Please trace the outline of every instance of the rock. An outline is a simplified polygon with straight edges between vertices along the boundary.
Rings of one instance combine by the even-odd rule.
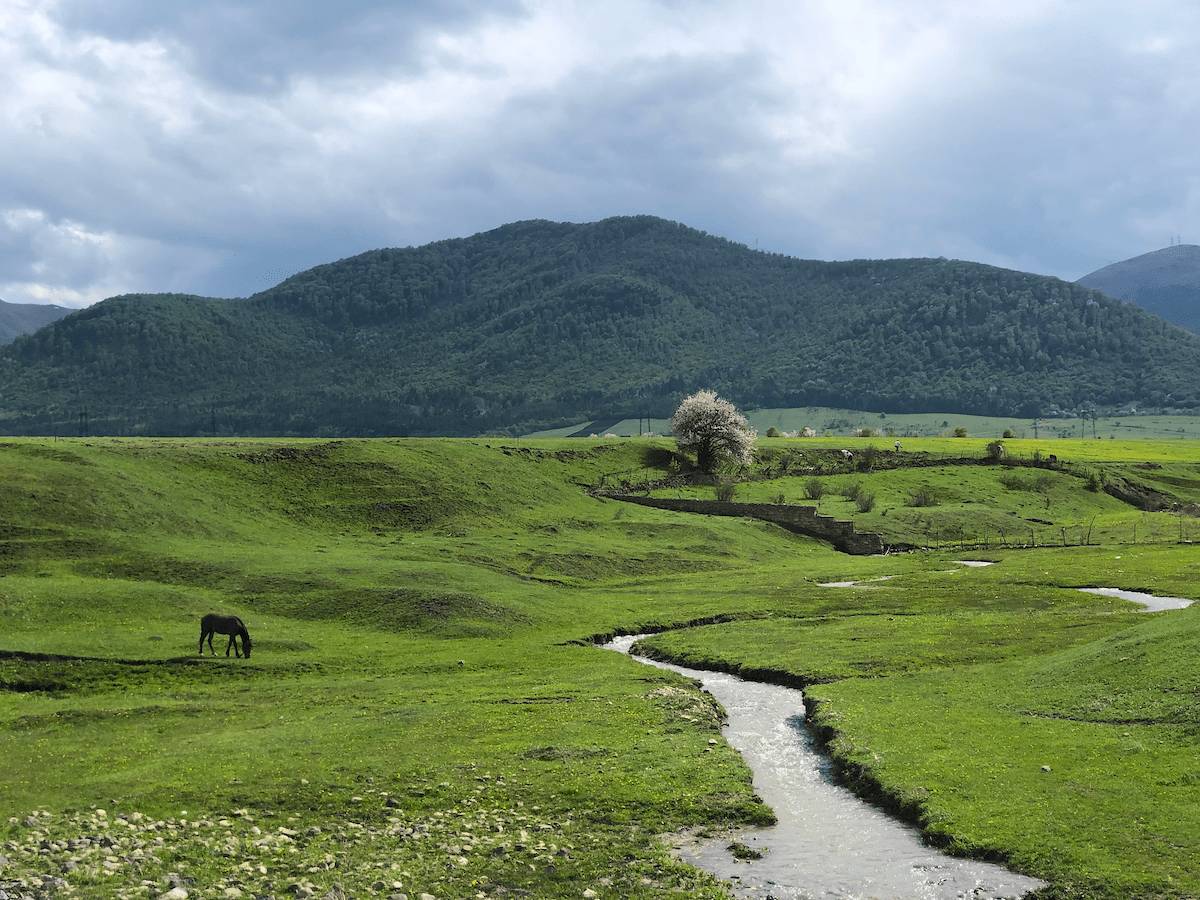
[[[171,889],[160,896],[160,900],[187,900],[188,896],[188,891],[182,885]]]
[[[590,888],[583,891],[583,897],[587,900],[592,900],[598,896],[597,892]]]
[[[1050,772],[1052,768],[1048,765],[1043,765],[1040,769],[1044,772]]]

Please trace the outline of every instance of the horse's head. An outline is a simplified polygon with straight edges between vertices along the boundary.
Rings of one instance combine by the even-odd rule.
[[[243,648],[243,656],[248,659],[250,656],[252,646],[252,642],[250,637],[248,631],[243,630],[242,635],[241,633]]]

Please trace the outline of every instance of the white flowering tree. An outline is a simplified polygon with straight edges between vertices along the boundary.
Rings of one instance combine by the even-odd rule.
[[[729,402],[718,397],[714,391],[702,390],[682,400],[671,420],[672,430],[679,448],[684,453],[695,452],[700,471],[711,473],[720,457],[728,457],[741,464],[751,463],[757,432],[748,426],[746,418]]]

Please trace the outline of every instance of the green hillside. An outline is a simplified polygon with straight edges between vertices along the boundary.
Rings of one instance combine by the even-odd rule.
[[[589,486],[687,475],[669,441],[12,439],[0,444],[0,883],[5,891],[125,899],[185,886],[190,896],[679,897],[727,897],[715,879],[674,859],[656,836],[686,828],[709,835],[774,817],[754,796],[749,772],[718,731],[723,712],[693,682],[589,646],[593,636],[666,630],[645,642],[647,652],[811,686],[816,727],[844,781],[918,823],[933,841],[1049,880],[1040,898],[1190,898],[1200,893],[1200,737],[1195,710],[1197,609],[1150,614],[1080,587],[1114,587],[1179,597],[1194,596],[1200,449],[1193,441],[1018,441],[993,460],[984,439],[918,438],[902,454],[879,447],[872,466],[846,460],[837,441],[767,441],[734,486],[740,500],[820,504],[822,511],[936,550],[855,558],[761,520],[672,513],[590,495]],[[251,658],[197,656],[198,618],[212,609],[240,615],[254,637]],[[1153,511],[1107,492],[1107,484],[1136,485],[1168,504]],[[674,487],[713,498],[713,485]]]
[[[417,248],[376,250],[304,272],[248,300],[218,300],[177,295],[134,295],[112,298],[17,340],[0,351],[0,431],[15,434],[222,435],[464,435],[537,431],[585,421],[668,416],[682,395],[704,386],[747,408],[836,406],[899,414],[930,412],[1029,417],[1060,407],[1113,411],[1126,404],[1188,410],[1200,405],[1200,338],[1126,303],[1057,279],[943,259],[818,262],[763,253],[661,219],[634,216],[581,225],[531,221]]]

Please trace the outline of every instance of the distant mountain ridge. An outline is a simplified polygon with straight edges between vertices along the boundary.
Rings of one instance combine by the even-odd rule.
[[[1132,303],[1169,321],[1200,333],[1200,246],[1178,244],[1106,266],[1079,279],[1078,283]]]
[[[744,407],[838,406],[889,412],[936,411],[1031,416],[1058,408],[1200,407],[1200,338],[1132,305],[1070,282],[945,258],[819,262],[765,253],[663,219],[637,215],[581,224],[528,221],[416,248],[375,250],[311,269],[249,299],[227,300],[167,294],[112,297],[0,348],[0,433],[47,433],[87,428],[92,434],[399,435],[521,433],[610,418],[666,417],[686,393],[706,387]]]
[[[32,333],[52,322],[69,314],[75,310],[54,305],[30,304],[15,304],[0,300],[0,345],[5,344],[22,335]]]

